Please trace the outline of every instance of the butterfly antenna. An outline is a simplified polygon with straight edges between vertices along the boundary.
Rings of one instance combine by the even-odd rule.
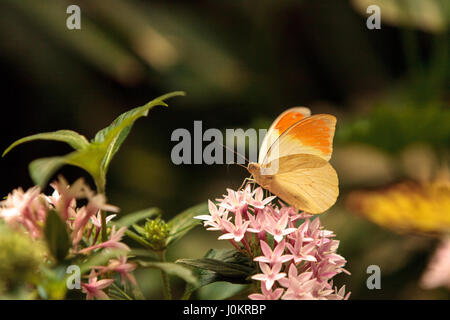
[[[228,146],[226,145],[222,145],[224,144],[220,143],[221,146],[225,148],[244,159],[247,163],[251,162],[244,156],[232,149]],[[236,163],[237,164],[239,165],[240,164]],[[244,167],[246,168],[245,165]]]

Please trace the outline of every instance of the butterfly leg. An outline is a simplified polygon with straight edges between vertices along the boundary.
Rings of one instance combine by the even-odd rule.
[[[247,186],[248,184],[248,182],[253,183],[257,182],[254,179],[250,178],[245,178],[243,182],[239,188],[238,190],[240,190],[244,188],[244,186]]]

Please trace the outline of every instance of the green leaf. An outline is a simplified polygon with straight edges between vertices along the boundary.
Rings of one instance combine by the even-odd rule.
[[[177,96],[184,96],[185,92],[177,91],[159,97],[143,106],[131,110],[122,114],[118,117],[107,127],[97,133],[93,141],[95,143],[107,146],[107,151],[103,159],[102,170],[106,172],[111,160],[118,150],[125,139],[128,135],[134,123],[138,118],[147,116],[150,109],[156,106],[167,106],[164,100]]]
[[[65,157],[52,157],[50,158],[43,158],[37,159],[33,161],[29,164],[29,169],[30,175],[33,181],[37,184],[43,186],[52,176],[58,169],[66,163]]]
[[[188,283],[192,285],[197,285],[197,279],[191,270],[179,264],[168,262],[150,262],[142,261],[138,260],[138,262],[141,267],[159,269],[167,273],[167,274],[176,276],[181,278]]]
[[[151,244],[142,236],[128,229],[125,231],[125,235],[132,239],[143,246],[145,248],[150,249],[148,250],[153,250]]]
[[[194,219],[195,216],[207,214],[209,213],[207,203],[202,203],[184,211],[173,218],[168,223],[170,230],[170,234],[166,241],[166,246],[168,246],[176,241],[185,235],[189,231],[195,227],[200,224],[200,220]]]
[[[20,139],[16,141],[7,148],[3,153],[2,158],[11,150],[17,146],[24,143],[37,140],[48,140],[65,142],[76,150],[80,150],[86,148],[89,144],[88,140],[83,136],[74,131],[68,130],[61,130],[53,132],[41,133],[25,137]]]
[[[180,259],[176,261],[176,263],[188,266],[193,267],[194,274],[199,280],[197,285],[189,285],[186,289],[185,295],[190,295],[191,293],[199,288],[214,282],[224,281],[236,284],[245,284],[250,283],[249,278],[255,271],[255,266],[251,259],[238,251],[231,249],[224,249],[220,250],[210,249],[203,259]]]
[[[31,176],[35,184],[39,185],[43,187],[55,172],[64,165],[71,165],[79,167],[87,171],[94,179],[100,192],[104,191],[106,180],[106,174],[109,164],[130,131],[134,123],[138,118],[146,116],[151,108],[159,105],[163,106],[167,106],[164,100],[172,97],[184,95],[184,92],[177,91],[162,96],[155,99],[143,106],[135,108],[129,111],[124,113],[114,120],[111,125],[99,131],[90,143],[86,141],[84,137],[75,133],[69,134],[67,130],[57,131],[60,134],[48,133],[24,138],[18,141],[7,149],[4,154],[5,154],[15,146],[23,142],[47,138],[47,139],[63,141],[69,143],[77,150],[73,152],[61,157],[44,158],[35,160],[29,166]]]
[[[117,227],[124,227],[122,226],[128,227],[144,219],[149,218],[150,218],[157,215],[161,215],[161,213],[160,209],[156,208],[148,208],[150,209],[145,209],[140,211],[125,215],[125,216],[118,220],[114,223]]]
[[[44,229],[45,238],[50,252],[55,259],[60,262],[63,261],[66,256],[70,247],[70,242],[69,237],[67,231],[66,225],[61,218],[57,211],[53,210],[50,210],[47,215],[46,221]]]
[[[108,292],[109,297],[114,300],[133,300],[133,298],[126,292],[125,288],[123,288],[119,287],[116,283],[113,283],[109,289]]]
[[[197,298],[201,300],[223,300],[236,297],[238,294],[244,299],[252,292],[245,294],[249,286],[250,285],[237,284],[221,281],[216,281],[218,282],[211,283],[199,289],[197,293]]]
[[[158,254],[153,251],[148,250],[146,249],[132,248],[130,252],[129,250],[128,256],[131,257],[145,258],[148,262],[150,260],[155,261],[159,261],[159,257]]]
[[[225,277],[241,279],[244,279],[250,275],[254,272],[254,268],[249,265],[249,260],[246,256],[235,250],[228,250],[221,254],[220,259],[213,258],[191,259],[181,259],[177,260],[177,264],[178,263],[190,266],[215,272],[216,273]]]

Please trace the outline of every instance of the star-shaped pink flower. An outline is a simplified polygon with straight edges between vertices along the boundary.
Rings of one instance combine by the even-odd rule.
[[[260,268],[263,273],[252,276],[252,279],[263,281],[265,286],[267,290],[271,289],[275,282],[286,277],[286,273],[281,272],[280,274],[281,269],[282,265],[281,263],[277,263],[271,268],[266,264],[262,262],[259,262],[259,264]]]
[[[278,222],[273,216],[267,215],[265,218],[265,229],[268,233],[272,234],[275,240],[275,241],[280,242],[282,241],[284,236],[296,231],[298,229],[294,228],[287,228],[289,217],[288,213],[286,212],[285,214],[278,219]]]
[[[242,216],[240,212],[236,212],[234,224],[227,220],[222,219],[222,224],[224,228],[227,233],[225,233],[218,238],[219,240],[228,239],[226,240],[232,239],[237,242],[240,242],[243,238],[250,223],[250,221],[247,221],[243,222]]]
[[[246,199],[249,205],[253,206],[255,208],[262,209],[274,199],[276,198],[275,196],[271,196],[264,199],[264,193],[262,188],[258,187],[254,192],[248,195],[247,194],[247,199]]]
[[[103,291],[101,290],[110,286],[114,281],[113,279],[107,279],[97,280],[97,276],[94,270],[92,270],[89,276],[89,282],[87,283],[82,283],[82,292],[86,293],[86,300],[90,300],[94,298],[102,300],[109,300],[109,298],[107,294]]]
[[[262,294],[254,293],[256,294],[251,294],[249,295],[249,299],[254,300],[279,300],[282,295],[284,291],[282,288],[278,288],[272,291],[273,290],[267,290],[265,285],[261,285],[261,288]]]
[[[126,226],[121,228],[116,232],[115,230],[115,226],[113,226],[111,233],[110,239],[106,241],[96,245],[80,250],[79,253],[86,254],[91,251],[96,249],[103,248],[111,248],[116,249],[125,250],[129,251],[130,249],[128,246],[121,242],[120,242],[126,230]]]
[[[296,241],[295,242],[294,247],[292,244],[288,243],[287,242],[286,246],[292,255],[293,255],[294,261],[297,264],[301,262],[302,261],[317,261],[317,260],[314,256],[316,246],[314,242],[305,243],[302,234],[299,234],[298,238],[294,240]]]
[[[292,259],[294,257],[291,255],[283,255],[285,248],[285,242],[284,240],[277,245],[273,251],[270,247],[265,241],[261,240],[260,242],[261,250],[264,255],[256,258],[255,257],[254,261],[262,262],[271,264],[272,265],[279,263],[284,263]]]

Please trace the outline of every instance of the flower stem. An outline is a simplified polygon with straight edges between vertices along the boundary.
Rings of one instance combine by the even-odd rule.
[[[244,254],[245,254],[245,251],[232,239],[230,239],[230,243],[239,251]]]
[[[107,240],[107,235],[106,216],[106,212],[102,211],[100,211],[101,217],[101,238],[102,242],[108,241]],[[97,187],[97,193],[101,194],[105,194],[105,184],[104,179],[95,179],[96,189]]]
[[[192,293],[192,290],[190,290],[189,285],[190,284],[186,284],[186,287],[182,297],[181,296],[181,300],[189,300]]]
[[[247,242],[247,240],[245,236],[241,241],[246,249],[250,257],[252,257],[252,252]]]
[[[163,286],[163,290],[164,298],[167,300],[171,300],[172,298],[171,290],[170,286],[170,282],[168,274],[165,271],[161,270]],[[164,250],[159,252],[161,262],[165,262],[166,260],[166,255],[165,257],[166,251]]]

